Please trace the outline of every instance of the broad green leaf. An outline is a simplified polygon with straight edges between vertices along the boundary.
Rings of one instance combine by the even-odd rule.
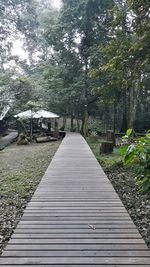
[[[128,155],[127,153],[124,159],[126,164],[132,164],[134,162],[135,158],[137,159],[136,155],[135,154],[134,151],[130,152]]]
[[[128,129],[126,132],[126,134],[129,138],[133,133],[133,129],[129,128],[131,129]]]
[[[119,154],[121,155],[125,155],[129,146],[127,143],[126,145],[125,145],[120,148],[119,149]]]
[[[136,145],[132,144],[128,147],[127,151],[127,155],[131,153],[131,151],[132,153],[134,149],[135,151],[135,146]]]
[[[150,131],[149,129],[146,133],[146,137],[149,138],[150,138]]]

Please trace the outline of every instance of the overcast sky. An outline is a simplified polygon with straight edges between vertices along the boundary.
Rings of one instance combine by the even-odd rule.
[[[18,39],[19,40],[15,40],[13,45],[12,54],[15,55],[19,56],[22,60],[27,59],[28,59],[28,54],[23,50],[22,45],[23,47],[23,43],[22,41]],[[52,0],[52,6],[54,6],[56,8],[60,8],[61,4],[61,0]]]
[[[57,8],[60,8],[61,4],[61,0],[53,0],[52,3],[53,6]]]

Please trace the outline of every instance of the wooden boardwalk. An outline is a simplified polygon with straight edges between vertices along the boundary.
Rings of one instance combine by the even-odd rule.
[[[25,212],[3,254],[0,260],[0,267],[18,267],[22,266],[27,267],[66,267],[91,267],[150,267],[150,252],[144,242],[111,184],[96,160],[85,140],[78,134],[67,134],[54,157]]]

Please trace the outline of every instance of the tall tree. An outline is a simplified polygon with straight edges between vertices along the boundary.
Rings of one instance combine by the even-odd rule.
[[[49,43],[53,48],[55,52],[59,57],[59,64],[65,68],[65,75],[63,75],[64,85],[64,89],[68,87],[68,102],[70,106],[73,106],[72,102],[74,101],[80,103],[80,110],[82,114],[82,131],[84,135],[88,135],[88,128],[87,123],[89,108],[90,104],[94,102],[97,98],[91,93],[92,83],[88,76],[88,70],[100,60],[97,56],[96,58],[97,48],[100,43],[104,43],[108,41],[109,23],[111,17],[111,13],[110,11],[114,4],[112,0],[104,1],[89,1],[85,0],[69,1],[63,0],[63,4],[59,18],[54,25],[47,25],[45,35]],[[69,97],[74,94],[73,100]]]
[[[111,92],[115,92],[115,100],[117,100],[118,94],[123,98],[124,102],[122,106],[123,114],[123,121],[122,130],[124,130],[128,127],[129,128],[133,128],[137,112],[137,108],[142,92],[146,87],[144,84],[147,79],[148,75],[147,69],[148,63],[148,49],[142,41],[145,37],[145,33],[144,28],[141,32],[138,25],[139,19],[142,24],[141,18],[137,16],[139,15],[134,13],[133,6],[134,8],[135,1],[128,1],[128,5],[126,1],[121,7],[117,5],[114,11],[114,20],[112,26],[112,39],[106,47],[100,48],[104,56],[104,63],[99,66],[99,69],[93,71],[93,77],[102,79],[105,81],[102,85],[99,90],[102,90],[106,95],[108,90]],[[147,13],[144,13],[144,24],[146,24],[147,18]],[[144,10],[148,10],[143,5],[144,3],[139,5]],[[141,37],[139,33],[143,35]],[[140,52],[142,52],[142,57]]]

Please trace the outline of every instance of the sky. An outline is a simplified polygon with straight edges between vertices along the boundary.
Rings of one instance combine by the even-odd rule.
[[[60,8],[61,4],[61,0],[53,0],[52,3],[53,6],[57,8]]]
[[[23,49],[23,41],[19,40],[19,39],[15,40],[14,39],[13,45],[12,54],[15,55],[19,56],[22,60],[28,59],[28,56],[27,51],[26,53]],[[61,6],[61,0],[52,0],[52,6],[54,6],[54,7],[59,9]]]

